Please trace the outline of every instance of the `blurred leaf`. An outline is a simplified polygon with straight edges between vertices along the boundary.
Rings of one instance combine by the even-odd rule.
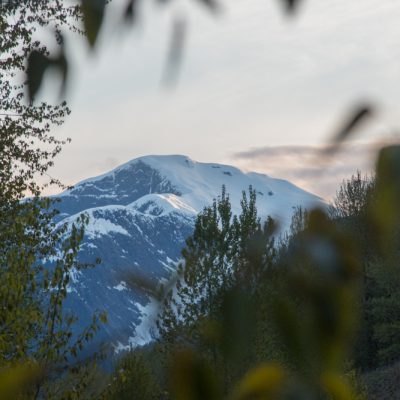
[[[353,242],[349,236],[338,230],[336,225],[331,221],[323,210],[315,209],[309,213],[309,225],[306,238],[305,246],[312,260],[322,267],[321,272],[327,273],[326,278],[332,273],[336,279],[347,281],[359,276],[361,268],[360,263],[358,246]]]
[[[99,318],[100,321],[104,324],[106,324],[108,320],[107,315],[105,312],[101,312],[103,313],[100,313]]]
[[[328,155],[336,152],[344,141],[348,138],[355,133],[356,129],[360,127],[360,125],[366,121],[366,119],[372,116],[374,112],[374,108],[370,105],[366,104],[361,104],[355,108],[345,120],[343,124],[333,136],[331,141],[331,145],[327,147],[324,151]]]
[[[171,385],[171,391],[175,400],[215,400],[220,399],[218,386],[216,380],[216,376],[212,371],[209,365],[197,353],[187,350],[176,354],[173,360],[170,383]]]
[[[170,84],[175,82],[182,61],[182,57],[185,39],[186,39],[187,29],[186,20],[180,18],[176,18],[173,22],[170,43],[167,57],[164,72],[164,77],[163,79],[166,84]]]
[[[105,10],[106,0],[81,0],[81,5],[83,16],[83,21],[85,29],[87,39],[91,47],[93,48],[96,42],[103,22],[104,14]]]
[[[61,52],[59,56],[55,61],[55,65],[58,69],[61,75],[61,83],[60,96],[64,95],[66,91],[67,82],[69,69],[68,61],[66,57],[63,48],[63,46]]]
[[[57,41],[60,45],[60,52],[58,56],[54,58],[49,58],[37,50],[33,50],[30,54],[28,58],[27,76],[28,82],[28,92],[30,101],[33,101],[34,97],[42,85],[45,72],[47,71],[49,67],[55,67],[59,72],[61,76],[61,82],[60,97],[65,94],[68,75],[69,67],[67,58],[65,54],[64,40],[60,33],[56,31],[56,37]]]
[[[296,365],[307,365],[307,349],[304,342],[304,330],[306,326],[306,323],[303,315],[300,323],[295,306],[281,296],[277,296],[273,302],[273,321],[276,325],[280,340],[287,349],[292,362]]]
[[[127,274],[121,277],[127,282],[128,286],[136,290],[149,294],[153,297],[156,297],[158,292],[157,287],[157,283],[147,277],[143,274],[135,273]]]
[[[41,371],[38,366],[27,363],[27,364],[11,367],[0,370],[0,399],[15,399],[22,391],[35,383],[39,379],[41,375]]]
[[[352,400],[357,399],[349,385],[345,382],[344,378],[339,375],[335,373],[325,373],[322,377],[322,384],[324,389],[326,393],[329,397],[329,399],[336,400]]]
[[[121,280],[125,281],[129,288],[146,294],[159,301],[161,300],[161,296],[158,282],[150,279],[142,273],[136,272],[125,274],[120,275]]]
[[[398,242],[400,228],[400,145],[384,147],[380,152],[378,157],[376,169],[376,181],[375,196],[371,199],[370,212],[374,220],[375,227],[378,231],[381,247],[384,252],[388,254],[395,254],[396,247]]]
[[[329,219],[322,209],[308,212],[308,225],[305,230],[297,234],[289,253],[289,258],[285,263],[288,272],[285,289],[274,301],[274,319],[277,325],[280,339],[288,351],[288,355],[299,371],[307,372],[304,376],[317,378],[322,368],[332,369],[340,368],[355,335],[357,318],[356,303],[360,273],[360,266],[358,249],[351,237],[344,233],[335,222]]]
[[[287,13],[292,15],[293,14],[296,12],[301,1],[302,0],[281,0],[284,4],[285,10]]]
[[[33,100],[40,87],[45,73],[51,62],[48,57],[43,54],[37,50],[33,50],[28,57],[27,63],[28,93],[30,101],[34,101]]]
[[[135,21],[136,17],[136,10],[137,0],[129,0],[126,8],[124,14],[124,18],[125,22],[132,24]]]
[[[224,295],[222,306],[221,334],[219,339],[221,349],[227,357],[234,360],[238,360],[242,356],[249,353],[252,342],[249,338],[253,337],[255,326],[255,308],[248,294],[237,288],[233,288]]]
[[[286,377],[286,373],[281,366],[273,364],[264,364],[250,371],[239,384],[232,398],[235,400],[243,400],[250,399],[254,400],[269,399],[276,399],[280,392],[282,391]]]
[[[215,0],[196,0],[198,1],[208,8],[211,11],[215,13],[219,11],[220,10],[220,6],[218,2]]]

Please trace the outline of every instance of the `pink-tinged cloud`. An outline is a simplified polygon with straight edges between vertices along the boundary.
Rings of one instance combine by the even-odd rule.
[[[382,144],[372,143],[351,143],[346,145],[339,151],[330,157],[323,156],[326,147],[320,146],[289,145],[283,146],[268,146],[255,148],[233,154],[232,159],[234,164],[244,169],[265,173],[271,176],[286,179],[299,186],[328,200],[334,196],[341,182],[359,170],[367,174],[373,173],[377,153]]]

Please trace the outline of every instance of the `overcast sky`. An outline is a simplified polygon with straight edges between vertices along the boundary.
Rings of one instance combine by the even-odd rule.
[[[104,32],[98,53],[90,56],[84,51],[84,42],[69,37],[69,49],[74,61],[74,73],[68,96],[72,114],[55,134],[72,138],[72,143],[65,148],[51,173],[69,184],[106,171],[130,159],[147,154],[184,154],[198,161],[225,162],[290,180],[303,187],[327,198],[332,195],[338,182],[357,168],[368,170],[372,168],[370,145],[363,143],[349,148],[327,168],[309,154],[324,144],[352,106],[360,101],[371,101],[378,106],[378,116],[362,133],[358,140],[365,142],[397,134],[400,118],[400,0],[306,0],[297,17],[291,20],[284,16],[278,0],[247,0],[225,1],[223,13],[217,17],[211,15],[195,1],[175,1],[172,7],[156,7],[152,4],[140,9],[140,20],[135,28],[122,34],[110,28]],[[187,22],[187,33],[182,64],[176,88],[170,89],[160,84],[168,47],[173,18],[184,18]],[[45,94],[50,93],[52,83],[48,83]],[[122,2],[115,0],[116,10]],[[116,19],[115,12],[109,19]]]

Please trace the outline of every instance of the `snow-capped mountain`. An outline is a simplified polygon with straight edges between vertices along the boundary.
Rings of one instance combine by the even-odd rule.
[[[103,262],[95,268],[77,272],[70,286],[67,304],[79,318],[77,329],[86,326],[95,310],[105,310],[108,315],[108,324],[104,326],[96,337],[94,345],[102,341],[112,343],[117,350],[144,343],[151,339],[151,319],[154,313],[154,306],[145,292],[134,288],[129,282],[131,276],[140,276],[153,283],[168,279],[180,257],[180,252],[187,236],[191,234],[196,214],[220,195],[223,184],[230,197],[234,214],[240,212],[240,201],[243,190],[247,190],[250,185],[257,191],[258,212],[261,217],[271,216],[279,221],[284,228],[289,223],[294,207],[300,205],[307,208],[323,201],[319,198],[302,190],[289,182],[256,173],[246,173],[232,166],[196,162],[185,156],[175,155],[171,156],[146,156],[135,159],[105,174],[85,180],[57,196],[61,200],[57,207],[60,211],[58,218],[59,223],[71,223],[83,212],[88,214],[89,220],[80,254],[81,262],[92,262],[99,256]]]

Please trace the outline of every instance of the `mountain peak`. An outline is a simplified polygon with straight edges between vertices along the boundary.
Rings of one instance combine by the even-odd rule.
[[[171,205],[170,201],[177,205],[177,198],[184,205],[182,210],[192,210],[199,212],[221,194],[222,186],[224,186],[231,199],[232,207],[234,214],[240,212],[240,202],[243,192],[251,186],[257,191],[259,214],[264,217],[269,215],[280,220],[285,226],[288,222],[293,208],[299,205],[308,207],[316,203],[321,203],[321,199],[301,189],[287,181],[252,172],[245,172],[233,166],[215,163],[204,163],[195,161],[184,155],[149,155],[133,159],[115,168],[109,172],[80,182],[71,189],[61,194],[62,202],[61,206],[63,213],[65,208],[70,212],[77,213],[89,208],[111,205],[121,205],[126,206],[137,201],[147,195],[171,195],[171,197],[153,197],[152,201],[158,203],[162,201],[164,206]]]
[[[81,212],[85,212],[89,218],[79,257],[80,261],[90,263],[100,257],[102,264],[93,269],[81,270],[71,282],[67,301],[68,307],[79,311],[79,323],[82,329],[95,310],[102,308],[107,312],[109,324],[99,332],[96,340],[114,343],[116,350],[123,349],[151,340],[151,320],[156,312],[147,293],[127,283],[136,275],[156,284],[168,279],[180,261],[181,251],[187,238],[193,231],[196,214],[220,195],[223,184],[229,196],[233,213],[240,213],[240,204],[243,194],[250,186],[256,190],[258,214],[263,218],[271,215],[284,228],[289,225],[293,210],[297,205],[307,208],[322,202],[319,198],[286,181],[255,173],[246,173],[235,167],[216,163],[203,163],[195,161],[184,155],[151,155],[134,159],[102,175],[82,181],[60,195],[58,222],[72,224]]]

